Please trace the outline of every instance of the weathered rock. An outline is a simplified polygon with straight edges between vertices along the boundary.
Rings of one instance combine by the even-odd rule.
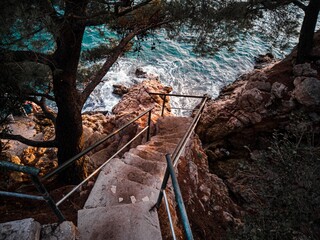
[[[41,240],[76,240],[80,238],[79,233],[76,227],[72,222],[68,221],[65,221],[60,224],[55,224],[43,225],[41,229]]]
[[[140,68],[137,68],[135,72],[136,77],[141,78],[145,78],[147,74],[148,73],[142,70],[144,69]]]
[[[260,69],[267,65],[268,64],[272,63],[274,61],[274,57],[272,53],[268,53],[263,55],[261,54],[259,54],[258,57],[255,57],[255,64],[256,62],[255,67],[256,69]]]
[[[299,64],[294,66],[293,68],[293,72],[294,76],[299,77],[299,76],[312,77],[317,77],[317,70],[316,70],[312,68],[310,63],[306,63],[302,64]]]
[[[126,87],[122,85],[113,85],[113,89],[114,88],[112,93],[117,95],[121,96],[127,93],[128,93],[129,89]]]
[[[302,81],[296,81],[296,86],[293,92],[293,96],[299,103],[308,107],[319,107],[320,105],[320,93],[319,95],[320,89],[320,81],[316,78],[306,78]]]
[[[287,87],[283,84],[278,82],[274,82],[276,83],[273,83],[271,90],[271,94],[276,98],[277,98],[281,99],[286,91],[287,91]]]
[[[26,219],[4,223],[0,224],[0,239],[3,240],[15,240],[19,239],[24,240],[38,240],[40,237],[40,232],[41,228],[40,224],[33,219],[31,218],[27,218],[29,219]]]

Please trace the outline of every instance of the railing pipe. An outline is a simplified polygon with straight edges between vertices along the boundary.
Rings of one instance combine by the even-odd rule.
[[[147,137],[147,141],[151,140],[150,139],[150,135],[151,125],[151,117],[152,111],[149,111],[148,118],[148,124]]]
[[[168,214],[169,224],[170,222],[170,227],[173,239],[176,240],[176,236],[175,234],[174,227],[173,223],[170,209],[166,193],[165,189],[163,192],[163,193],[165,204],[166,210]]]
[[[67,167],[76,160],[83,156],[95,148],[121,131],[132,123],[146,114],[151,111],[152,111],[153,108],[150,108],[136,117],[120,128],[116,130],[107,136],[98,141],[94,144],[84,150],[67,161],[60,166],[56,169],[42,178],[42,180],[45,180],[51,177],[61,171]]]
[[[37,189],[43,196],[43,197],[48,204],[52,209],[58,218],[60,222],[62,222],[66,220],[62,213],[61,212],[58,207],[53,200],[44,186],[41,182],[38,176],[33,176],[32,174],[31,178]]]
[[[186,144],[185,143],[190,136],[191,136],[192,132],[195,128],[196,125],[200,118],[200,114],[202,113],[204,107],[207,100],[207,97],[203,97],[202,103],[201,104],[198,110],[196,115],[193,119],[193,120],[188,129],[186,133],[183,137],[179,142],[172,155],[173,163],[174,161],[174,166],[175,166],[178,159],[177,157],[179,152],[181,153],[182,146]]]
[[[169,171],[168,166],[167,166],[164,177],[162,183],[159,194],[157,201],[157,202],[153,208],[156,207],[157,209],[159,208],[164,194],[165,188],[166,188],[169,177]]]
[[[2,196],[13,197],[23,198],[35,200],[46,200],[42,197],[44,196],[39,196],[26,194],[13,192],[0,191],[0,195]]]
[[[187,215],[185,207],[181,193],[177,178],[176,178],[173,165],[171,161],[170,154],[166,154],[167,166],[168,166],[171,177],[173,187],[175,195],[182,222],[183,227],[185,232],[186,238],[188,240],[193,240],[193,237],[189,221]]]
[[[123,150],[130,144],[139,136],[148,129],[148,126],[147,126],[138,134],[126,144],[113,155],[105,162],[92,173],[85,179],[79,184],[75,187],[67,194],[60,200],[55,204],[58,206],[62,203],[71,195],[86,182],[91,178],[97,173],[108,163],[119,153]]]
[[[165,115],[164,114],[165,107],[166,97],[168,95],[164,94],[162,95],[163,97],[163,103],[162,107],[161,116]]]
[[[163,93],[162,93],[148,92],[148,94],[154,95],[158,95],[173,96],[179,97],[194,98],[204,98],[204,96],[192,95],[175,94]]]
[[[5,168],[14,171],[21,172],[35,176],[37,176],[39,174],[40,170],[34,167],[27,166],[21,165],[16,164],[11,162],[5,161],[0,161],[0,168]]]

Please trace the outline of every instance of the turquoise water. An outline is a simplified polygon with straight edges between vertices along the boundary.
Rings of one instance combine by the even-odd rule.
[[[213,57],[200,57],[195,55],[192,51],[192,46],[184,43],[180,43],[166,38],[164,32],[157,32],[158,39],[155,43],[156,48],[151,51],[153,40],[143,42],[141,52],[131,52],[120,58],[112,68],[106,75],[103,82],[98,86],[87,102],[84,107],[84,111],[91,110],[111,110],[114,105],[119,101],[119,97],[112,94],[112,84],[122,84],[126,86],[130,86],[135,83],[142,81],[143,79],[135,77],[135,70],[140,67],[149,74],[158,76],[161,82],[165,85],[173,86],[173,93],[201,95],[207,94],[213,97],[217,97],[220,89],[227,84],[231,83],[240,75],[253,69],[254,63],[254,58],[259,54],[264,54],[271,51],[278,59],[283,58],[292,48],[296,43],[298,39],[288,39],[289,43],[289,48],[284,51],[276,48],[270,48],[271,43],[265,42],[258,36],[248,37],[238,42],[233,52],[222,50]],[[104,41],[98,33],[92,29],[89,29],[84,36],[84,43],[83,48],[87,49]],[[172,98],[173,105],[183,107],[191,107],[191,101],[183,99]]]

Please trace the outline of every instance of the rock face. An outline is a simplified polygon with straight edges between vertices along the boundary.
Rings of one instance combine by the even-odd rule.
[[[205,239],[209,240],[214,239],[224,239],[227,234],[227,230],[235,229],[242,225],[240,218],[241,214],[240,208],[234,203],[229,194],[228,189],[223,180],[216,175],[209,172],[208,160],[206,154],[202,148],[201,143],[198,137],[194,136],[190,141],[186,149],[185,156],[180,161],[178,165],[178,178],[184,201],[195,239]]]
[[[151,121],[152,127],[154,123],[161,115],[163,100],[160,96],[148,94],[150,93],[148,92],[169,93],[173,88],[163,86],[159,81],[155,79],[146,80],[130,88],[128,93],[124,94],[122,98],[118,104],[113,107],[111,115],[96,114],[92,115],[83,115],[84,135],[83,134],[84,148],[89,146],[116,130],[143,112],[151,108],[152,108]],[[91,172],[103,163],[107,158],[111,156],[138,133],[147,125],[148,113],[133,124],[92,151],[87,155],[91,158],[85,159],[84,167],[87,174]],[[129,149],[138,145],[141,143],[146,141],[146,134],[143,134],[124,150],[119,156]],[[171,114],[170,103],[169,105],[170,98],[167,96],[165,105],[164,116],[170,116]],[[154,130],[150,129],[152,133]]]
[[[243,76],[235,82],[223,89],[218,99],[212,100],[206,105],[203,116],[200,121],[197,132],[204,143],[213,145],[206,148],[214,152],[215,147],[213,143],[219,141],[223,142],[226,137],[235,136],[241,132],[253,131],[260,130],[270,131],[278,125],[286,124],[288,113],[297,109],[305,109],[313,107],[306,112],[314,112],[318,115],[320,107],[319,94],[320,81],[317,75],[317,69],[310,68],[310,64],[302,65],[294,68],[294,80],[290,70],[290,61],[287,60],[279,63],[271,68],[271,67],[261,70],[256,70],[252,73]],[[253,139],[244,139],[243,145],[256,141]],[[283,73],[277,75],[273,73],[281,68]]]
[[[277,160],[270,158],[276,150],[280,159],[286,154],[291,154],[299,160],[304,156],[303,151],[301,156],[291,150],[290,145],[284,145],[280,152],[277,144],[292,144],[296,150],[304,137],[312,131],[315,147],[319,146],[320,124],[320,65],[315,63],[292,66],[292,55],[290,57],[278,63],[242,76],[236,81],[222,90],[218,98],[207,103],[196,130],[204,146],[208,159],[210,171],[219,177],[210,177],[215,187],[221,186],[218,193],[227,191],[222,186],[226,186],[233,200],[244,211],[239,215],[233,213],[229,204],[229,210],[222,210],[221,216],[226,220],[231,219],[235,222],[239,222],[236,216],[251,215],[268,214],[263,216],[274,216],[277,209],[270,213],[270,205],[276,202],[277,195],[271,194],[267,191],[277,191],[271,187],[269,179],[278,179],[274,176],[284,176],[275,163]],[[243,239],[254,236],[260,239],[253,231],[257,231],[259,224],[246,227],[251,231]],[[295,163],[290,156],[283,164],[293,167]],[[304,221],[316,224],[319,214]],[[293,137],[289,138],[282,132],[286,132],[293,130]],[[300,165],[295,171],[307,175]],[[213,209],[220,209],[221,204],[212,203]],[[289,186],[283,186],[289,188],[297,184],[300,180],[295,181]],[[316,236],[320,236],[318,230],[311,230]],[[277,133],[282,134],[280,139],[276,139]],[[310,176],[308,181],[318,181]],[[311,211],[313,205],[305,208]],[[315,150],[314,155],[317,156],[319,150]],[[314,186],[312,191],[319,191]],[[301,229],[302,234],[309,235]],[[268,196],[274,196],[271,201]],[[228,209],[224,205],[222,209]],[[297,135],[299,139],[295,142]],[[274,170],[278,170],[280,174]]]

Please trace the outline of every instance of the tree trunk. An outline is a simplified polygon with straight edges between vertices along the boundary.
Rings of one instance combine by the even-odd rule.
[[[80,25],[75,21],[71,19],[68,21],[64,21],[60,29],[59,36],[56,40],[57,48],[54,54],[54,59],[57,64],[56,69],[53,69],[53,85],[56,103],[58,108],[58,112],[56,122],[56,139],[58,147],[58,163],[61,165],[72,157],[79,153],[82,149],[82,145],[81,141],[82,135],[82,124],[81,111],[83,106],[80,93],[78,92],[76,84],[77,70],[80,57],[82,40],[85,28],[86,27]],[[76,163],[71,165],[68,169],[63,171],[59,178],[66,183],[76,183],[81,180],[82,170],[78,163]],[[68,16],[72,14],[83,16],[86,3],[86,1],[76,0],[67,2],[65,16]]]
[[[320,0],[310,0],[309,4],[306,9],[305,11],[305,15],[300,33],[298,48],[297,57],[297,63],[300,64],[310,60],[310,56],[313,46],[313,41],[315,29],[319,13],[320,7]]]

